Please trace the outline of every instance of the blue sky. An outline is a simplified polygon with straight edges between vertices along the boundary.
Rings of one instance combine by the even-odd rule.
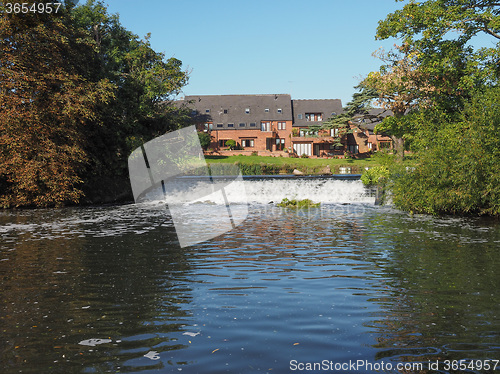
[[[182,60],[184,68],[190,71],[189,83],[183,90],[184,94],[255,94],[290,93],[294,99],[339,98],[344,105],[350,100],[361,77],[378,68],[381,63],[370,54],[380,47],[390,49],[397,40],[376,41],[374,37],[378,21],[405,4],[391,0],[311,0],[307,1],[285,0],[246,1],[230,0],[105,0],[110,13],[119,13],[121,22],[125,27],[141,37],[151,32],[151,44],[154,49]]]

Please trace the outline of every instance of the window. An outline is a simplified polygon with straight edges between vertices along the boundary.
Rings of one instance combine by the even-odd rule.
[[[192,114],[193,116],[197,114],[197,111],[196,110],[192,110],[191,112],[191,116]]]
[[[254,139],[242,139],[241,143],[243,147],[254,147]]]
[[[303,115],[302,114],[298,114],[298,119],[303,119]]]
[[[279,108],[276,110],[278,111],[276,112],[281,114],[282,113],[282,109],[280,108]]]
[[[209,123],[209,130],[213,130],[213,123]]]
[[[373,143],[369,142],[367,144],[368,149],[372,150],[372,144]]]
[[[248,126],[252,127],[256,127],[256,123],[250,123],[250,125]]]
[[[269,112],[269,108],[265,108],[264,112],[265,110],[265,112]]]
[[[206,109],[205,111],[206,113],[210,113],[210,109]]]
[[[285,139],[283,138],[277,138],[276,141],[276,150],[279,151],[283,150],[285,147]]]
[[[239,127],[241,128],[242,127],[246,127],[246,123],[239,123]]]
[[[271,123],[269,122],[261,122],[261,131],[271,131]]]
[[[221,147],[226,147],[226,143],[228,139],[222,139],[224,140],[219,140],[218,144],[220,148]]]
[[[278,130],[286,130],[286,122],[278,122]]]
[[[348,145],[348,151],[352,154],[357,154],[359,150],[359,146],[357,145]]]
[[[227,126],[229,128],[234,128],[234,124],[232,123],[228,123]]]
[[[225,114],[229,113],[228,112],[228,109],[224,109],[223,112]]]
[[[246,108],[245,111],[246,114],[249,114],[250,112],[250,108]]]
[[[218,128],[222,128],[223,126],[223,124],[219,123],[215,126]]]
[[[337,115],[336,112],[332,112],[331,115],[332,116],[336,116]]]
[[[204,125],[204,131],[206,132],[210,129],[210,125],[212,124],[206,123]]]
[[[305,115],[306,121],[322,121],[322,113],[306,113]]]
[[[333,128],[331,129],[330,130],[330,136],[333,137],[337,137],[338,135],[338,128]]]

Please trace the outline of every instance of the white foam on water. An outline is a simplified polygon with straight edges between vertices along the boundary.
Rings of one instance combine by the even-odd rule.
[[[227,198],[230,203],[268,204],[270,202],[278,203],[285,198],[292,199],[309,199],[315,202],[324,203],[363,203],[374,204],[375,198],[371,192],[364,186],[360,180],[347,180],[323,179],[320,178],[316,179],[269,179],[245,180],[239,184],[230,185],[225,189]],[[208,201],[217,204],[222,204],[225,202],[212,196],[207,196],[204,198],[200,198],[199,201]],[[245,188],[240,188],[242,184]]]

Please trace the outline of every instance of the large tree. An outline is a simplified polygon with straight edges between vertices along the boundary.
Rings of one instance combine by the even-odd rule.
[[[80,202],[86,193],[95,202],[126,188],[126,160],[131,150],[146,140],[179,126],[174,111],[167,103],[187,82],[187,73],[181,69],[181,62],[173,58],[166,60],[164,54],[153,51],[147,35],[143,40],[121,26],[117,16],[109,15],[102,2],[90,0],[80,7],[61,6],[57,14],[32,13],[20,14],[2,12],[0,19],[0,157],[0,205],[5,206],[49,206]],[[26,1],[30,7],[35,1]]]
[[[0,20],[0,125],[0,205],[5,206],[35,205],[39,206],[56,205],[78,201],[82,194],[79,186],[82,182],[82,172],[88,159],[85,149],[86,143],[84,133],[89,130],[89,121],[96,117],[97,102],[106,103],[112,98],[111,84],[105,79],[88,81],[88,73],[94,59],[93,47],[84,40],[82,32],[72,24],[69,10],[62,6],[57,14],[31,13],[17,14],[2,12]]]
[[[404,138],[412,135],[412,130],[415,126],[408,114],[431,106],[438,107],[452,116],[458,113],[479,87],[495,84],[500,76],[500,52],[498,45],[487,48],[473,48],[470,43],[476,35],[484,33],[498,41],[500,36],[500,3],[495,1],[467,0],[430,0],[422,2],[409,1],[402,9],[388,15],[386,19],[379,22],[376,38],[381,39],[392,37],[401,39],[401,45],[394,51],[378,54],[383,62],[380,70],[369,74],[362,84],[377,91],[380,105],[393,112],[393,116],[385,119],[378,129],[392,135],[399,156],[403,155]]]
[[[436,88],[434,99],[446,109],[453,110],[460,109],[473,91],[482,85],[496,82],[500,75],[500,67],[498,63],[500,56],[500,2],[491,0],[430,0],[419,2],[411,0],[402,9],[388,15],[385,20],[379,21],[376,39],[399,38],[402,45],[406,46],[417,55],[417,62],[428,78],[428,83]],[[491,37],[491,45],[481,48],[474,48],[477,34]]]
[[[73,14],[77,25],[86,30],[87,40],[94,45],[98,62],[94,73],[96,77],[109,79],[115,86],[115,99],[101,111],[101,122],[106,124],[92,143],[97,151],[106,153],[107,157],[98,159],[92,170],[96,180],[100,180],[103,173],[126,176],[126,160],[131,151],[145,142],[169,130],[176,129],[185,122],[178,115],[176,108],[170,103],[188,81],[188,73],[182,69],[182,62],[175,58],[166,59],[164,54],[157,52],[151,47],[149,33],[143,40],[120,24],[118,16],[109,14],[102,1],[88,0],[86,4],[74,9]]]

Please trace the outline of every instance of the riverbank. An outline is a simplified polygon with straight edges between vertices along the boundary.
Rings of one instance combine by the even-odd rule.
[[[379,165],[379,161],[373,158],[359,159],[327,159],[295,158],[276,157],[266,156],[251,156],[240,155],[236,156],[205,156],[205,160],[209,165],[216,164],[226,164],[237,165],[240,169],[243,175],[267,175],[292,174],[295,170],[306,175],[339,174],[361,174],[366,168],[370,168]]]

